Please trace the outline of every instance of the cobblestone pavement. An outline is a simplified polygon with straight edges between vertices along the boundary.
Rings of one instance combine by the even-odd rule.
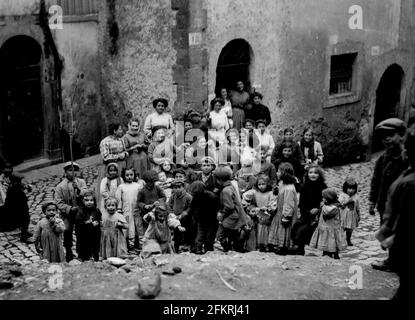
[[[344,181],[347,176],[351,176],[355,177],[359,184],[359,194],[361,201],[361,221],[358,229],[354,231],[352,238],[354,246],[350,247],[341,254],[341,259],[348,260],[353,263],[364,264],[369,264],[377,260],[386,258],[386,252],[382,250],[374,237],[374,233],[377,229],[379,225],[379,216],[370,216],[368,212],[368,196],[370,180],[374,163],[374,159],[371,162],[352,164],[334,168],[325,168],[327,185],[331,187],[341,188]],[[58,166],[54,166],[51,170],[43,169],[43,175],[38,172],[26,174],[33,186],[32,192],[28,193],[28,198],[31,216],[31,220],[30,231],[33,231],[35,226],[39,219],[39,215],[41,211],[41,203],[46,200],[53,198],[53,189],[61,180],[61,173],[63,170]],[[29,264],[39,260],[33,244],[27,245],[19,241],[20,231],[17,230],[12,232],[0,232],[0,264],[11,261],[17,260],[24,264]],[[98,168],[96,158],[91,161],[86,161],[82,174],[89,187],[94,186],[98,173]],[[322,255],[318,251],[306,248],[307,255]]]

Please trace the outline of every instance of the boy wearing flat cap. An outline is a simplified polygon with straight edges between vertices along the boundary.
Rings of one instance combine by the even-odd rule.
[[[375,128],[375,134],[381,135],[386,150],[376,162],[372,178],[369,196],[369,214],[374,215],[376,206],[380,216],[381,225],[383,220],[388,190],[392,183],[400,176],[402,172],[408,168],[408,163],[404,154],[402,146],[402,140],[405,134],[406,129],[403,121],[397,118],[389,118],[379,123]],[[385,271],[392,271],[394,267],[393,264],[393,251],[389,251],[389,257],[385,260],[378,263],[373,263],[372,266],[375,269]]]
[[[169,213],[174,213],[176,217],[181,223],[181,224],[186,230],[185,234],[178,230],[175,230],[174,235],[174,242],[175,252],[179,253],[180,245],[185,245],[190,247],[189,251],[194,244],[194,227],[193,218],[189,214],[190,206],[192,201],[192,197],[184,188],[184,181],[176,179],[171,183],[172,191],[172,195],[168,202],[168,209]]]
[[[215,176],[214,176],[213,172],[216,168],[215,160],[211,157],[204,157],[200,159],[201,167],[202,171],[198,173],[195,177],[195,181],[202,181],[205,185],[207,190],[210,191],[214,191],[216,188]]]
[[[75,218],[78,212],[78,206],[82,200],[81,198],[83,194],[87,189],[86,183],[84,180],[77,177],[80,167],[76,162],[67,162],[64,166],[64,173],[65,171],[64,179],[55,187],[55,200],[60,211],[65,225],[64,238],[64,245],[66,252],[66,261],[68,262],[73,259],[72,247]],[[79,253],[78,246],[77,247],[78,254]]]
[[[225,252],[230,251],[228,250],[242,251],[243,245],[239,239],[239,235],[240,229],[246,225],[248,221],[248,219],[240,201],[236,189],[231,183],[232,171],[228,168],[224,167],[220,167],[213,172],[216,179],[217,185],[220,191],[220,210],[217,215],[217,218],[220,224],[217,237]]]

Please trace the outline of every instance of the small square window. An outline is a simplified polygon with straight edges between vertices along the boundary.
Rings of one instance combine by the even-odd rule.
[[[352,93],[353,89],[353,81],[354,67],[357,55],[357,53],[353,53],[349,54],[336,55],[331,57],[330,83],[330,88],[329,92],[331,96],[332,95]]]

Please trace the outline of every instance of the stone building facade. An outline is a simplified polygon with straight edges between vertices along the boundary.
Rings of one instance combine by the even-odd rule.
[[[264,103],[269,106],[272,114],[272,132],[277,140],[287,126],[294,128],[298,137],[306,126],[311,125],[325,149],[327,164],[362,160],[381,147],[373,136],[373,127],[386,117],[395,116],[407,120],[414,109],[414,17],[415,4],[408,0],[370,0],[366,1],[298,0],[204,0],[186,1],[182,0],[136,1],[113,1],[112,22],[119,25],[119,33],[115,42],[110,41],[109,27],[102,24],[104,49],[114,42],[118,50],[103,66],[104,72],[113,78],[105,81],[111,88],[111,96],[116,97],[115,104],[140,115],[147,114],[152,99],[159,94],[169,98],[174,113],[179,114],[189,108],[205,110],[212,96],[221,86],[232,87],[238,78],[244,80],[251,90],[257,90],[264,94]],[[100,22],[108,20],[108,13]]]
[[[20,0],[16,1],[4,0],[0,2],[0,46],[16,32],[24,35],[30,30],[38,30],[31,35],[40,45],[57,49],[59,59],[54,58],[49,61],[62,61],[61,75],[55,79],[58,94],[54,99],[44,100],[49,95],[42,91],[43,109],[49,104],[55,112],[44,114],[53,118],[44,123],[53,127],[53,132],[44,131],[44,155],[49,156],[67,144],[67,134],[70,130],[69,111],[72,105],[75,128],[75,140],[79,155],[96,152],[99,141],[106,133],[107,123],[116,120],[125,123],[132,114],[143,120],[152,109],[151,103],[154,97],[167,97],[172,114],[179,116],[189,109],[206,110],[213,95],[223,86],[231,88],[238,79],[244,80],[251,91],[256,90],[264,94],[264,103],[270,108],[272,116],[271,132],[277,140],[286,127],[293,127],[299,137],[305,126],[312,125],[318,140],[322,142],[328,164],[362,160],[381,147],[373,135],[373,127],[384,118],[394,115],[407,121],[415,109],[414,63],[415,59],[414,18],[415,4],[410,0],[338,0],[139,0]],[[55,3],[63,8],[63,29],[49,30],[53,38],[46,41],[34,18],[41,2],[46,2],[46,9]],[[48,88],[46,80],[41,76],[42,88]]]

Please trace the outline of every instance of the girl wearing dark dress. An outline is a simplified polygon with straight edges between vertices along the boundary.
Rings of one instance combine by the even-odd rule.
[[[328,187],[325,182],[323,170],[317,165],[310,165],[305,176],[305,180],[300,189],[300,195],[299,206],[301,217],[294,226],[292,232],[292,237],[294,244],[294,254],[305,255],[304,246],[308,245],[316,227],[318,222],[318,215],[320,211],[320,206],[322,199],[322,191]]]
[[[100,243],[101,233],[102,215],[100,211],[97,207],[93,191],[86,191],[83,196],[83,202],[76,216],[76,227],[78,230],[77,240],[79,243],[78,251],[79,257],[82,261],[86,261],[93,257],[95,261],[99,260]]]

